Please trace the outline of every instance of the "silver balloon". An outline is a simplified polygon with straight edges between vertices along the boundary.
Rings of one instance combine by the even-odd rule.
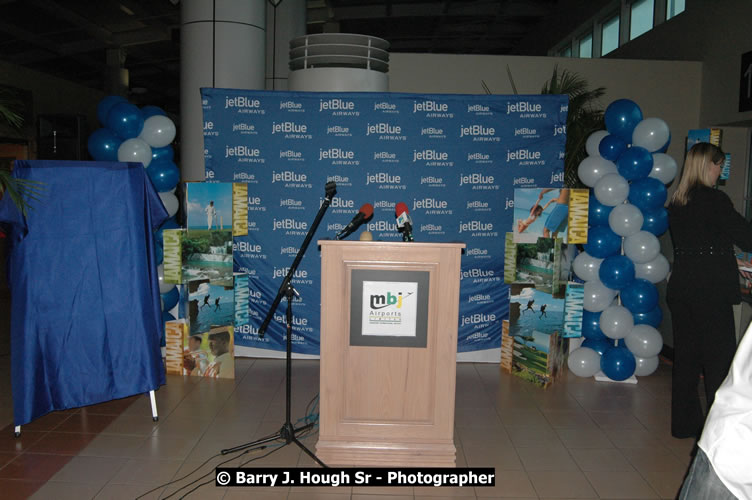
[[[118,149],[117,156],[119,162],[138,162],[142,163],[144,167],[148,167],[152,160],[152,153],[151,148],[144,140],[137,138],[130,138],[121,143]]]
[[[599,271],[601,263],[604,259],[591,256],[586,252],[582,252],[573,260],[573,270],[578,277],[584,281],[599,280]]]
[[[658,356],[647,358],[643,358],[635,356],[636,366],[634,374],[636,376],[647,376],[653,373],[658,368],[659,364],[659,360]]]
[[[670,156],[664,153],[653,153],[653,167],[648,177],[656,178],[665,184],[669,184],[676,176],[678,169],[676,161]]]
[[[663,346],[663,341],[660,332],[652,326],[645,324],[639,324],[634,326],[629,334],[625,337],[625,343],[627,347],[636,357],[647,358],[656,356],[660,353]]]
[[[569,353],[568,362],[568,366],[574,375],[581,377],[591,377],[600,371],[600,367],[601,357],[599,353],[592,349],[587,347],[581,347]]]
[[[609,215],[609,227],[618,235],[624,237],[630,236],[640,231],[644,220],[642,213],[639,208],[629,203],[624,203],[614,207]]]
[[[660,244],[655,235],[647,231],[640,231],[624,239],[624,254],[636,264],[640,264],[649,262],[656,258],[660,251]]]
[[[634,325],[634,319],[632,314],[626,307],[616,304],[612,304],[601,313],[600,322],[600,327],[604,335],[612,339],[619,339],[627,337],[633,329]]]
[[[646,118],[637,124],[632,134],[632,146],[637,146],[642,147],[651,152],[657,151],[665,146],[669,142],[670,136],[670,131],[668,125],[662,120],[658,118]]]
[[[629,193],[629,184],[626,179],[617,173],[609,173],[599,179],[594,186],[594,194],[597,200],[602,204],[608,206],[615,206],[621,204],[626,200]]]
[[[599,145],[602,139],[609,135],[606,130],[601,130],[592,133],[586,140],[586,151],[589,156],[600,156]]]
[[[169,216],[171,217],[177,213],[179,205],[179,201],[174,193],[168,191],[166,192],[159,192],[158,195],[162,201],[167,211]]]
[[[607,174],[618,172],[616,164],[600,156],[590,156],[582,160],[578,167],[578,176],[583,183],[589,187],[594,187],[598,180]]]
[[[652,283],[657,283],[666,278],[670,269],[670,265],[665,256],[659,253],[654,259],[645,263],[635,263],[635,277],[648,280]]]
[[[160,295],[166,293],[172,290],[175,285],[171,283],[164,282],[164,269],[161,263],[157,268]]]
[[[592,280],[585,283],[584,288],[583,308],[590,312],[601,312],[611,305],[616,296],[617,292],[607,287],[600,280]]]

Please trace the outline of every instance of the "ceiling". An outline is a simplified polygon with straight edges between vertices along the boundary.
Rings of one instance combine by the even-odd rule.
[[[180,0],[0,0],[0,59],[61,77],[94,88],[107,91],[108,67],[118,67],[118,63],[128,70],[131,94],[128,99],[137,104],[155,104],[177,113],[179,104]],[[514,54],[521,41],[536,29],[544,19],[555,12],[556,0],[307,0],[308,33],[335,32],[364,34],[378,36],[391,42],[390,52],[438,53]]]

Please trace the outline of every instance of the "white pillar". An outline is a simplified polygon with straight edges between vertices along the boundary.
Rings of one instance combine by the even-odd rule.
[[[180,166],[183,181],[202,181],[205,177],[203,138],[203,120],[200,87],[209,87],[245,89],[265,89],[265,76],[266,0],[181,0],[181,110],[180,131],[181,149]]]
[[[274,0],[267,5],[267,48],[266,71],[266,90],[288,90],[289,55],[290,40],[306,34],[306,0]],[[276,2],[277,8],[273,7]]]

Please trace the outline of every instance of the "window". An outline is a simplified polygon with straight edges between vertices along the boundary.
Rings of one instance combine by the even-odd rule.
[[[560,57],[572,57],[572,50],[571,45],[567,46],[558,52],[560,53],[556,54]]]
[[[666,0],[666,20],[670,19],[679,14],[685,10],[685,0]]]
[[[602,24],[601,39],[601,56],[605,55],[619,47],[619,16],[618,14],[607,20]]]
[[[592,34],[590,33],[585,36],[579,40],[578,44],[579,50],[579,58],[592,58]]]
[[[630,41],[653,28],[653,23],[654,0],[638,0],[631,4],[630,9]]]

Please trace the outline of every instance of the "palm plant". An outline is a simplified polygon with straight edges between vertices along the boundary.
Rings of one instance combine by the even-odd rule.
[[[30,202],[38,200],[41,193],[41,184],[36,181],[32,181],[13,177],[10,171],[0,167],[0,199],[6,194],[25,216],[31,206]],[[15,129],[20,129],[23,124],[23,106],[21,101],[15,91],[8,87],[0,86],[0,119]]]
[[[605,88],[601,87],[590,89],[587,81],[576,73],[563,70],[559,73],[558,66],[554,66],[552,78],[544,84],[540,94],[561,94],[569,96],[569,103],[566,127],[567,128],[564,165],[565,179],[565,185],[569,187],[584,187],[577,174],[577,170],[580,163],[587,155],[585,148],[587,138],[595,131],[604,129],[603,110],[597,107],[597,102],[605,93]]]

